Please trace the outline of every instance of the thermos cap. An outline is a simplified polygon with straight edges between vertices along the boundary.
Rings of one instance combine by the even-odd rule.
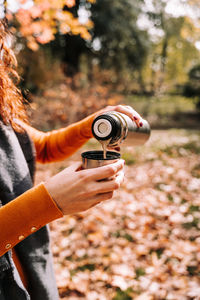
[[[95,119],[92,124],[92,132],[94,136],[97,140],[107,140],[111,139],[121,133],[121,125],[119,121],[111,115],[105,114],[101,114],[103,115],[100,115],[96,118]]]
[[[112,131],[112,127],[110,122],[108,120],[104,119],[99,119],[94,123],[93,130],[96,136],[100,138],[104,138],[110,135],[111,131]]]

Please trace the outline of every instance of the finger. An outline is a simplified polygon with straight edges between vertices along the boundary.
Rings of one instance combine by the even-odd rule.
[[[120,147],[119,146],[113,147],[111,147],[107,146],[107,149],[118,152],[120,152]]]
[[[119,189],[124,179],[124,173],[123,171],[119,171],[119,172],[113,179],[109,180],[102,181],[97,183],[95,187],[96,189],[96,191],[95,192],[99,194],[99,193],[103,193],[112,192],[115,190]]]
[[[100,111],[99,110],[99,114],[101,114],[105,112],[114,111],[116,111],[124,113],[130,116],[130,117],[132,116],[139,117],[137,118],[142,119],[139,113],[132,108],[131,106],[127,105],[120,105],[122,104],[115,106],[108,106]]]
[[[124,105],[117,105],[115,110],[121,112],[125,112],[130,115],[133,116],[135,116],[141,119],[141,118],[140,114],[136,111],[130,106]]]
[[[92,198],[90,208],[95,206],[102,202],[103,201],[110,200],[113,196],[113,192],[109,192],[105,193],[98,194],[94,197]]]
[[[143,125],[142,122],[142,118],[138,112],[134,110],[131,106],[127,105],[118,105],[116,106],[108,106],[105,108],[101,110],[97,113],[97,116],[105,112],[112,111],[117,111],[123,113],[127,115],[136,123],[138,127],[141,127]]]
[[[138,127],[141,127],[142,123],[142,119],[138,112],[137,112],[130,106],[129,106],[120,105],[116,106],[115,110],[119,112],[123,113],[127,115],[135,122]]]
[[[138,127],[140,127],[140,123],[142,119],[138,112],[135,111],[132,107],[128,106],[123,106],[125,107],[121,106],[123,107],[119,108],[121,112],[127,115],[135,122]]]
[[[123,169],[124,164],[124,160],[120,159],[114,163],[104,166],[96,168],[91,169],[89,170],[90,172],[88,178],[89,179],[93,178],[94,181],[97,181],[111,177],[115,175],[122,169]],[[88,171],[87,169],[86,171]]]
[[[124,171],[120,171],[116,176],[116,180],[119,184],[121,187],[122,182],[123,184],[124,178]]]

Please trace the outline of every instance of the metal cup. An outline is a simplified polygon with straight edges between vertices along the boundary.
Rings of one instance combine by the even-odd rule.
[[[120,153],[112,151],[107,151],[106,156],[106,158],[103,157],[103,151],[99,150],[95,150],[97,151],[88,151],[84,152],[81,154],[82,158],[82,167],[83,169],[87,169],[94,168],[110,164],[112,163],[121,157]]]

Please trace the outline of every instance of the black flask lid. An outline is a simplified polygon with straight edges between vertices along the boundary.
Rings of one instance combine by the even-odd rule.
[[[111,116],[106,114],[102,114],[96,118],[95,119],[92,124],[92,133],[94,137],[98,140],[105,140],[114,139],[119,135],[120,137],[121,131],[121,126],[120,122]],[[109,121],[111,125],[112,130],[111,130],[110,134],[105,137],[101,137],[97,135],[96,134],[94,131],[94,126],[95,122],[103,119],[105,119]]]

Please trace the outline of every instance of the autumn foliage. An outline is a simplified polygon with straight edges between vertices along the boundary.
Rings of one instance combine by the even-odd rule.
[[[10,22],[13,21],[18,23],[19,27],[19,31],[22,36],[27,40],[27,45],[30,49],[35,50],[39,49],[39,44],[45,44],[53,40],[56,33],[65,34],[69,33],[75,35],[79,34],[82,38],[86,39],[90,39],[90,35],[88,29],[92,26],[92,22],[88,21],[86,24],[82,25],[79,21],[68,9],[75,5],[76,1],[74,0],[53,0],[49,1],[45,0],[35,0],[33,5],[29,8],[25,7],[29,0],[18,0],[19,4],[19,9],[14,15],[11,11],[7,11],[7,17]],[[16,29],[14,26],[13,28],[14,32]],[[90,2],[94,1],[88,0]]]

